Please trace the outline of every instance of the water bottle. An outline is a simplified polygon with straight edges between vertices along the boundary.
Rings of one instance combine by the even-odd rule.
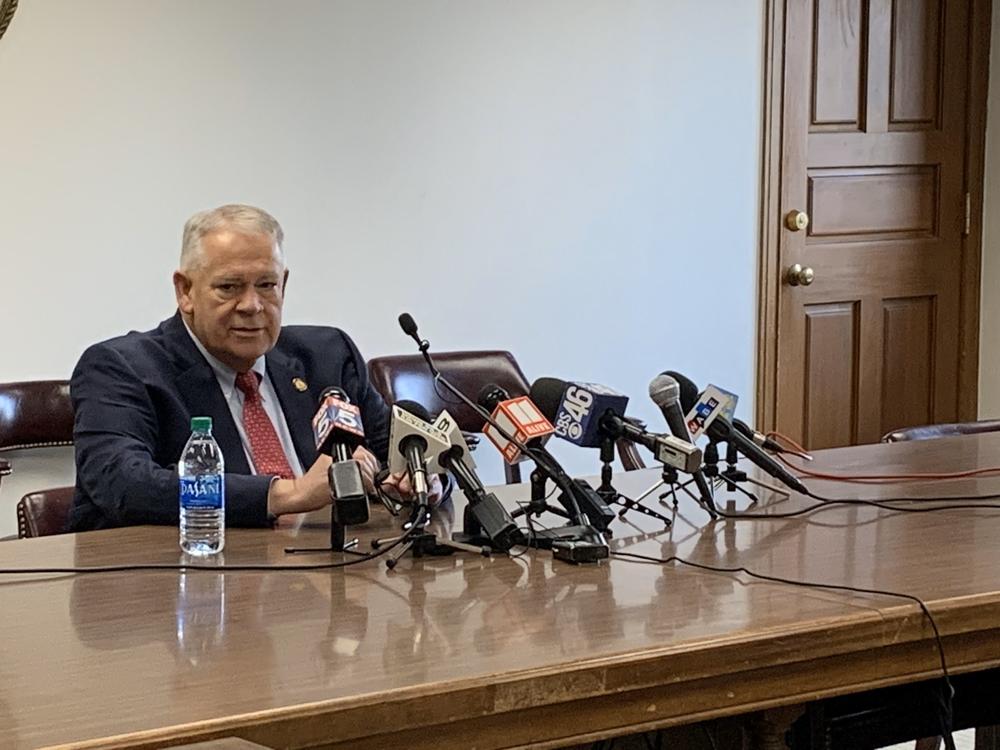
[[[220,448],[211,433],[213,420],[209,417],[195,417],[191,419],[192,433],[183,450],[178,466],[180,482],[180,546],[187,553],[200,556],[211,555],[219,552],[224,548],[225,535],[224,462]]]

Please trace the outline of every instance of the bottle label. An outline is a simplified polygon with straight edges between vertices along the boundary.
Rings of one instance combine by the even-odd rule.
[[[209,474],[189,477],[180,477],[180,506],[186,509],[222,509],[224,501],[224,485],[221,474]]]

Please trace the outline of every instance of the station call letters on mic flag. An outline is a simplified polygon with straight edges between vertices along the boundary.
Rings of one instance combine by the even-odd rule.
[[[318,453],[330,453],[330,443],[334,440],[354,445],[359,445],[364,442],[365,435],[359,408],[349,402],[341,389],[332,387],[325,390],[318,410],[312,421],[313,433]]]

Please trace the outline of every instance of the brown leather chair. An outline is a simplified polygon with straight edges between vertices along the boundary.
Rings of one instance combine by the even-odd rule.
[[[484,422],[479,414],[461,402],[442,386],[435,384],[422,355],[399,355],[373,358],[368,364],[370,376],[374,386],[388,403],[403,400],[412,400],[421,404],[433,415],[446,408],[464,432],[481,433]],[[491,383],[501,386],[513,396],[528,395],[530,386],[521,369],[510,352],[494,350],[434,353],[434,361],[446,379],[475,402],[482,387]],[[507,484],[521,482],[520,467],[504,464]]]
[[[31,538],[65,533],[70,510],[73,502],[74,487],[59,487],[33,492],[23,497],[17,505],[18,538]]]
[[[935,439],[937,438],[1000,431],[1000,420],[984,420],[975,422],[959,423],[950,423],[934,425],[919,426],[891,431],[882,437],[882,442],[890,443],[908,441]]]
[[[0,384],[0,452],[43,447],[72,445],[74,416],[69,391],[69,382],[64,380],[14,382]]]
[[[69,382],[65,380],[12,382],[0,384],[0,453],[72,445],[74,416],[69,390]],[[30,502],[22,522],[22,500],[17,507],[19,536],[33,536],[63,532],[68,514],[68,503],[61,510],[49,509],[51,504],[41,498]],[[11,461],[0,457],[0,478],[17,470],[17,460]],[[47,520],[61,512],[61,517],[51,523]],[[26,499],[49,492],[29,494]],[[71,487],[68,500],[72,499]]]

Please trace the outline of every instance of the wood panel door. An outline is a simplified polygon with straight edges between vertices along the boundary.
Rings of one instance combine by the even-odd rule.
[[[777,341],[774,421],[777,428],[813,449],[877,441],[883,433],[899,427],[956,420],[958,407],[963,240],[967,222],[966,155],[969,4],[964,0],[787,0],[785,7],[780,196],[778,242]]]

